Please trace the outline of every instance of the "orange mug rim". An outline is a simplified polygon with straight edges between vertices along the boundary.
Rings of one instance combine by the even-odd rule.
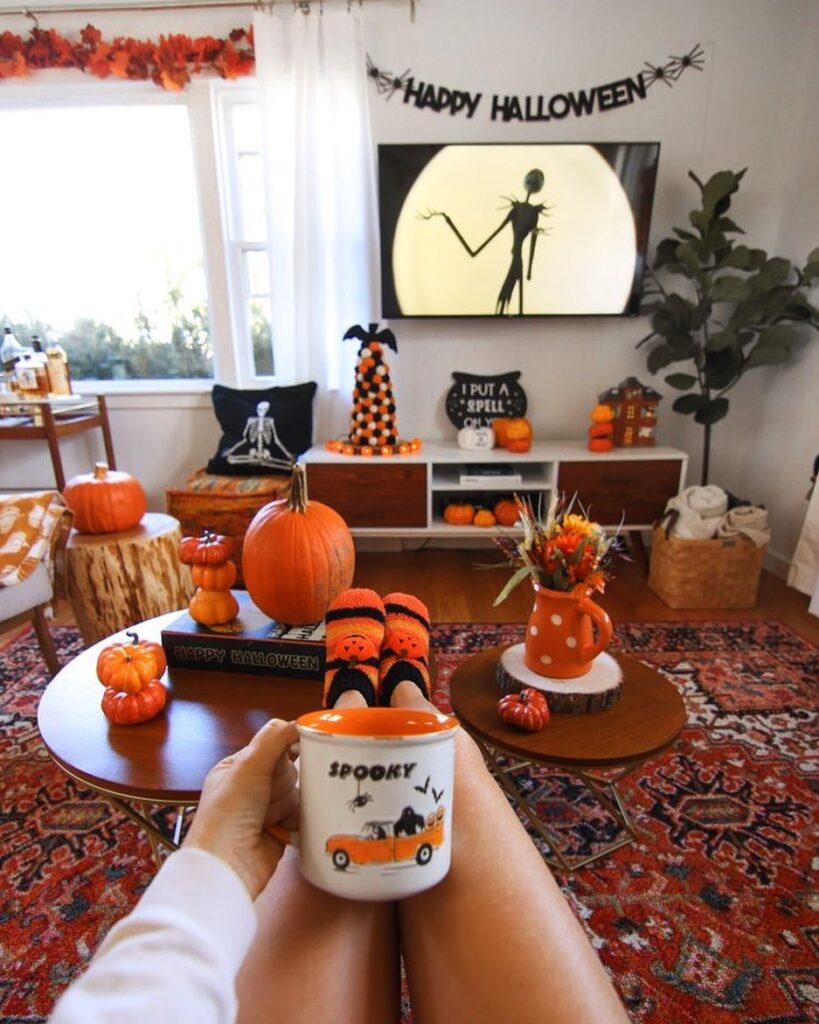
[[[459,727],[457,720],[440,712],[433,712],[421,709],[389,708],[339,708],[309,712],[296,719],[298,729],[312,735],[334,737],[347,737],[365,740],[394,740],[433,738],[447,735]]]

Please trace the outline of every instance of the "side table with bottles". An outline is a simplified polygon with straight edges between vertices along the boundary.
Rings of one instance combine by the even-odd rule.
[[[32,399],[16,394],[9,393],[0,395],[0,441],[28,441],[47,440],[58,491],[62,491],[66,484],[59,444],[62,437],[95,429],[101,429],[108,467],[116,469],[115,457],[105,398],[101,396],[82,396],[78,395]]]

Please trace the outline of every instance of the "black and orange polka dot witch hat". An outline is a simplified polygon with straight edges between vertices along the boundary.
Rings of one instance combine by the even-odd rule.
[[[399,437],[397,424],[396,409],[389,369],[384,357],[386,347],[397,352],[397,343],[393,332],[388,329],[377,330],[377,323],[369,323],[368,330],[357,324],[345,331],[344,340],[353,338],[360,340],[349,435],[326,443],[328,448],[348,455],[381,456],[413,454],[421,448],[420,439],[404,440]]]

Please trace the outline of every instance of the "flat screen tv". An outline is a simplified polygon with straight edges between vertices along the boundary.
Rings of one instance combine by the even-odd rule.
[[[387,318],[537,316],[638,315],[659,154],[659,143],[626,143],[472,144],[391,144],[378,146],[378,168],[383,317]]]

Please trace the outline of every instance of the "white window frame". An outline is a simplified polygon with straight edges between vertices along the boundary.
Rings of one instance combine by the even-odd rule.
[[[265,387],[275,383],[275,378],[256,375],[244,301],[241,252],[235,253],[229,242],[229,224],[238,211],[237,176],[228,165],[228,156],[224,144],[230,120],[226,119],[226,104],[259,101],[256,89],[248,84],[196,79],[181,94],[162,91],[153,82],[90,80],[80,72],[57,70],[37,72],[37,81],[4,82],[0,96],[0,110],[8,109],[142,104],[183,105],[188,109],[206,278],[210,334],[213,351],[213,378],[81,381],[76,388],[86,394],[196,394],[210,391],[215,380],[233,387]],[[274,347],[274,366],[282,365]]]

